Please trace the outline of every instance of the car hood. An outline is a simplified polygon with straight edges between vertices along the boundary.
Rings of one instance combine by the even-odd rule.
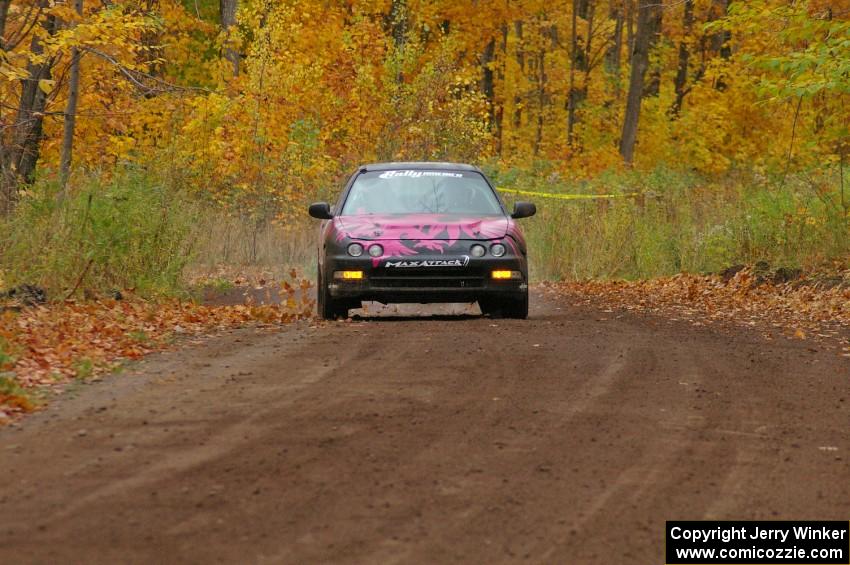
[[[457,215],[418,214],[420,215],[350,215],[335,217],[333,223],[339,240],[346,238],[365,240],[445,240],[451,242],[462,239],[483,240],[503,238],[508,232],[511,220],[504,216],[492,216],[473,218]]]

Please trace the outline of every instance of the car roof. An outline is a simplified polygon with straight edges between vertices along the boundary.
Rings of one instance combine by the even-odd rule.
[[[360,166],[360,171],[375,171],[398,170],[442,170],[473,171],[480,172],[479,168],[471,165],[462,163],[440,162],[385,162],[381,163],[373,163]]]

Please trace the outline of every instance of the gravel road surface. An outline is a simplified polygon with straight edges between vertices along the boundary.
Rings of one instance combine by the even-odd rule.
[[[807,342],[765,339],[739,330],[693,328],[683,323],[574,306],[536,296],[529,321],[493,320],[476,316],[397,317],[235,332],[150,358],[98,383],[81,386],[14,428],[0,429],[0,563],[640,563],[663,563],[664,521],[670,519],[846,519],[850,514],[850,376],[848,362]]]

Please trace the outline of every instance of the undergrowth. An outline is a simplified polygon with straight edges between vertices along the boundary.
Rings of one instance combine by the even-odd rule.
[[[16,359],[16,356],[13,351],[13,347],[7,339],[0,335],[0,375],[12,368]]]
[[[39,182],[23,195],[14,214],[0,220],[0,291],[26,284],[45,288],[51,300],[79,297],[113,296],[118,291],[130,290],[144,297],[167,296],[187,296],[187,269],[195,272],[210,270],[220,264],[273,266],[279,271],[306,264],[310,247],[305,236],[306,221],[293,222],[294,227],[282,224],[273,212],[263,215],[242,210],[230,211],[200,198],[192,191],[179,188],[174,182],[134,168],[117,169],[112,175],[90,175],[75,187],[70,196],[62,198],[56,186],[49,182]]]
[[[118,171],[108,182],[99,177],[91,177],[67,198],[61,198],[55,186],[47,183],[37,185],[23,196],[14,215],[5,220],[0,238],[0,269],[6,272],[6,285],[35,284],[48,289],[51,298],[63,298],[87,291],[105,291],[115,289],[134,289],[144,295],[176,292],[179,288],[182,270],[190,257],[193,217],[198,207],[180,193],[145,173],[131,170]]]
[[[529,243],[533,279],[648,278],[684,272],[714,272],[735,264],[765,261],[777,266],[817,270],[833,262],[845,266],[850,254],[847,201],[841,197],[839,172],[830,169],[772,177],[746,171],[713,179],[660,166],[651,172],[611,171],[589,180],[565,179],[554,162],[537,162],[525,169],[486,168],[496,186],[558,194],[614,194],[616,199],[570,200],[504,194],[509,204],[518,199],[536,201],[538,215],[522,222]],[[262,211],[228,208],[201,199],[196,192],[135,167],[116,169],[111,176],[91,175],[78,184],[68,198],[60,198],[55,184],[40,182],[23,195],[14,215],[0,221],[0,290],[28,283],[46,288],[51,299],[109,294],[130,289],[143,296],[187,296],[187,280],[220,278],[223,291],[230,283],[222,266],[241,268],[259,267],[265,272],[282,273],[294,266],[311,273],[315,260],[316,227],[300,206]],[[323,186],[315,194],[335,199],[340,189]]]
[[[537,203],[538,216],[522,222],[531,248],[533,277],[538,279],[647,278],[685,272],[715,272],[734,264],[764,261],[774,265],[815,270],[837,263],[844,266],[850,257],[850,219],[842,202],[838,179],[833,175],[804,175],[775,179],[743,174],[714,180],[660,168],[648,174],[633,172],[608,173],[590,181],[571,181],[541,170],[532,175],[519,171],[490,171],[496,186],[562,194],[617,194],[618,198],[594,200],[566,200],[506,194],[507,201],[531,200]]]

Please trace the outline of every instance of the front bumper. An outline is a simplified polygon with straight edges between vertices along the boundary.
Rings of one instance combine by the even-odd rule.
[[[524,257],[512,256],[497,258],[489,256],[480,258],[448,255],[418,255],[411,257],[381,259],[375,266],[371,257],[355,258],[346,255],[326,258],[324,270],[330,296],[335,298],[392,303],[469,302],[492,296],[513,297],[519,298],[528,291],[527,264]],[[363,272],[363,278],[358,280],[342,280],[334,278],[334,272],[357,270]],[[492,271],[511,271],[519,273],[518,279],[493,280]],[[456,263],[462,266],[445,266],[446,262]],[[387,262],[391,265],[405,264],[414,266],[387,266]],[[432,262],[438,262],[439,266],[432,266]]]

